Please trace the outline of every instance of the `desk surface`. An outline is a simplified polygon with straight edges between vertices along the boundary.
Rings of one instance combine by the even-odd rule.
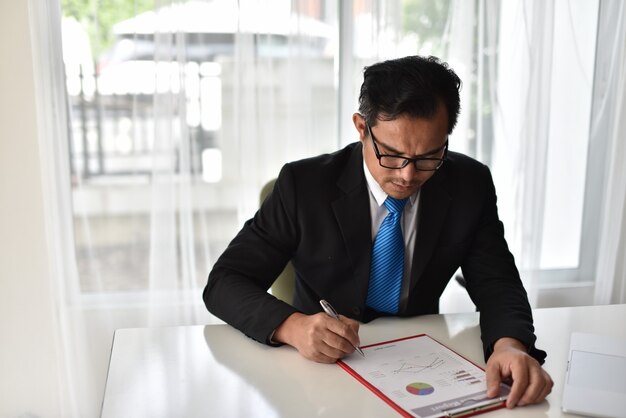
[[[120,329],[115,334],[102,410],[102,417],[233,417],[237,416],[256,417],[307,417],[311,416],[334,417],[352,416],[367,417],[397,417],[395,411],[337,365],[318,364],[304,359],[291,347],[272,348],[259,344],[227,325],[210,325],[161,328]],[[549,352],[544,366],[554,379],[555,387],[544,403],[508,410],[493,411],[482,416],[493,418],[506,417],[574,417],[559,411],[571,332],[578,331],[621,336],[626,336],[626,305],[539,309],[533,311],[539,347]],[[484,368],[477,313],[433,315],[410,318],[382,318],[361,326],[360,336],[362,345],[423,333],[427,333]]]

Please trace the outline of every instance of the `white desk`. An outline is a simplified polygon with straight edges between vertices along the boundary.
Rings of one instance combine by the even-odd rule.
[[[212,325],[162,328],[124,329],[116,331],[111,356],[102,412],[102,417],[305,417],[314,416],[337,417],[397,417],[396,412],[337,365],[318,364],[304,359],[291,347],[272,348],[259,344],[227,325]],[[626,336],[626,304],[587,307],[540,309],[533,311],[539,347],[549,352],[544,366],[556,383],[553,390],[544,403],[510,410],[503,409],[482,415],[489,418],[508,417],[567,417],[559,410],[568,351],[570,332],[577,331]],[[424,316],[409,319],[389,318],[379,319],[361,327],[360,336],[362,345],[426,332],[484,368],[477,313]]]

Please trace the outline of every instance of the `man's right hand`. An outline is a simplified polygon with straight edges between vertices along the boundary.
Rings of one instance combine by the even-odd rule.
[[[360,341],[358,336],[359,322],[340,315],[339,320],[335,319],[324,313],[319,313],[312,315],[307,315],[300,313],[294,313],[287,318],[276,330],[273,336],[274,341],[288,344],[296,348],[305,358],[322,363],[334,363],[339,359],[355,351],[355,347],[359,347]]]

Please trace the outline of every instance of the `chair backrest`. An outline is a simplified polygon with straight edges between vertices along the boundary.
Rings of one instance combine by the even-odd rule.
[[[295,284],[295,271],[290,261],[285,267],[282,273],[278,277],[269,290],[273,295],[289,304],[293,304],[293,299]],[[263,186],[260,195],[260,204],[262,204],[268,194],[272,191],[276,180],[274,179]]]

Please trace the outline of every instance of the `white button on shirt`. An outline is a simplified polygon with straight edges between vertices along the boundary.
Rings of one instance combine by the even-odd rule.
[[[419,190],[410,197],[403,210],[401,225],[405,247],[402,290],[401,291],[400,304],[401,310],[404,305],[408,296],[408,286],[411,270],[416,240],[420,191]],[[364,172],[370,194],[369,195],[371,219],[371,236],[373,242],[382,223],[388,212],[384,202],[388,196],[373,177],[364,161],[363,160]]]

